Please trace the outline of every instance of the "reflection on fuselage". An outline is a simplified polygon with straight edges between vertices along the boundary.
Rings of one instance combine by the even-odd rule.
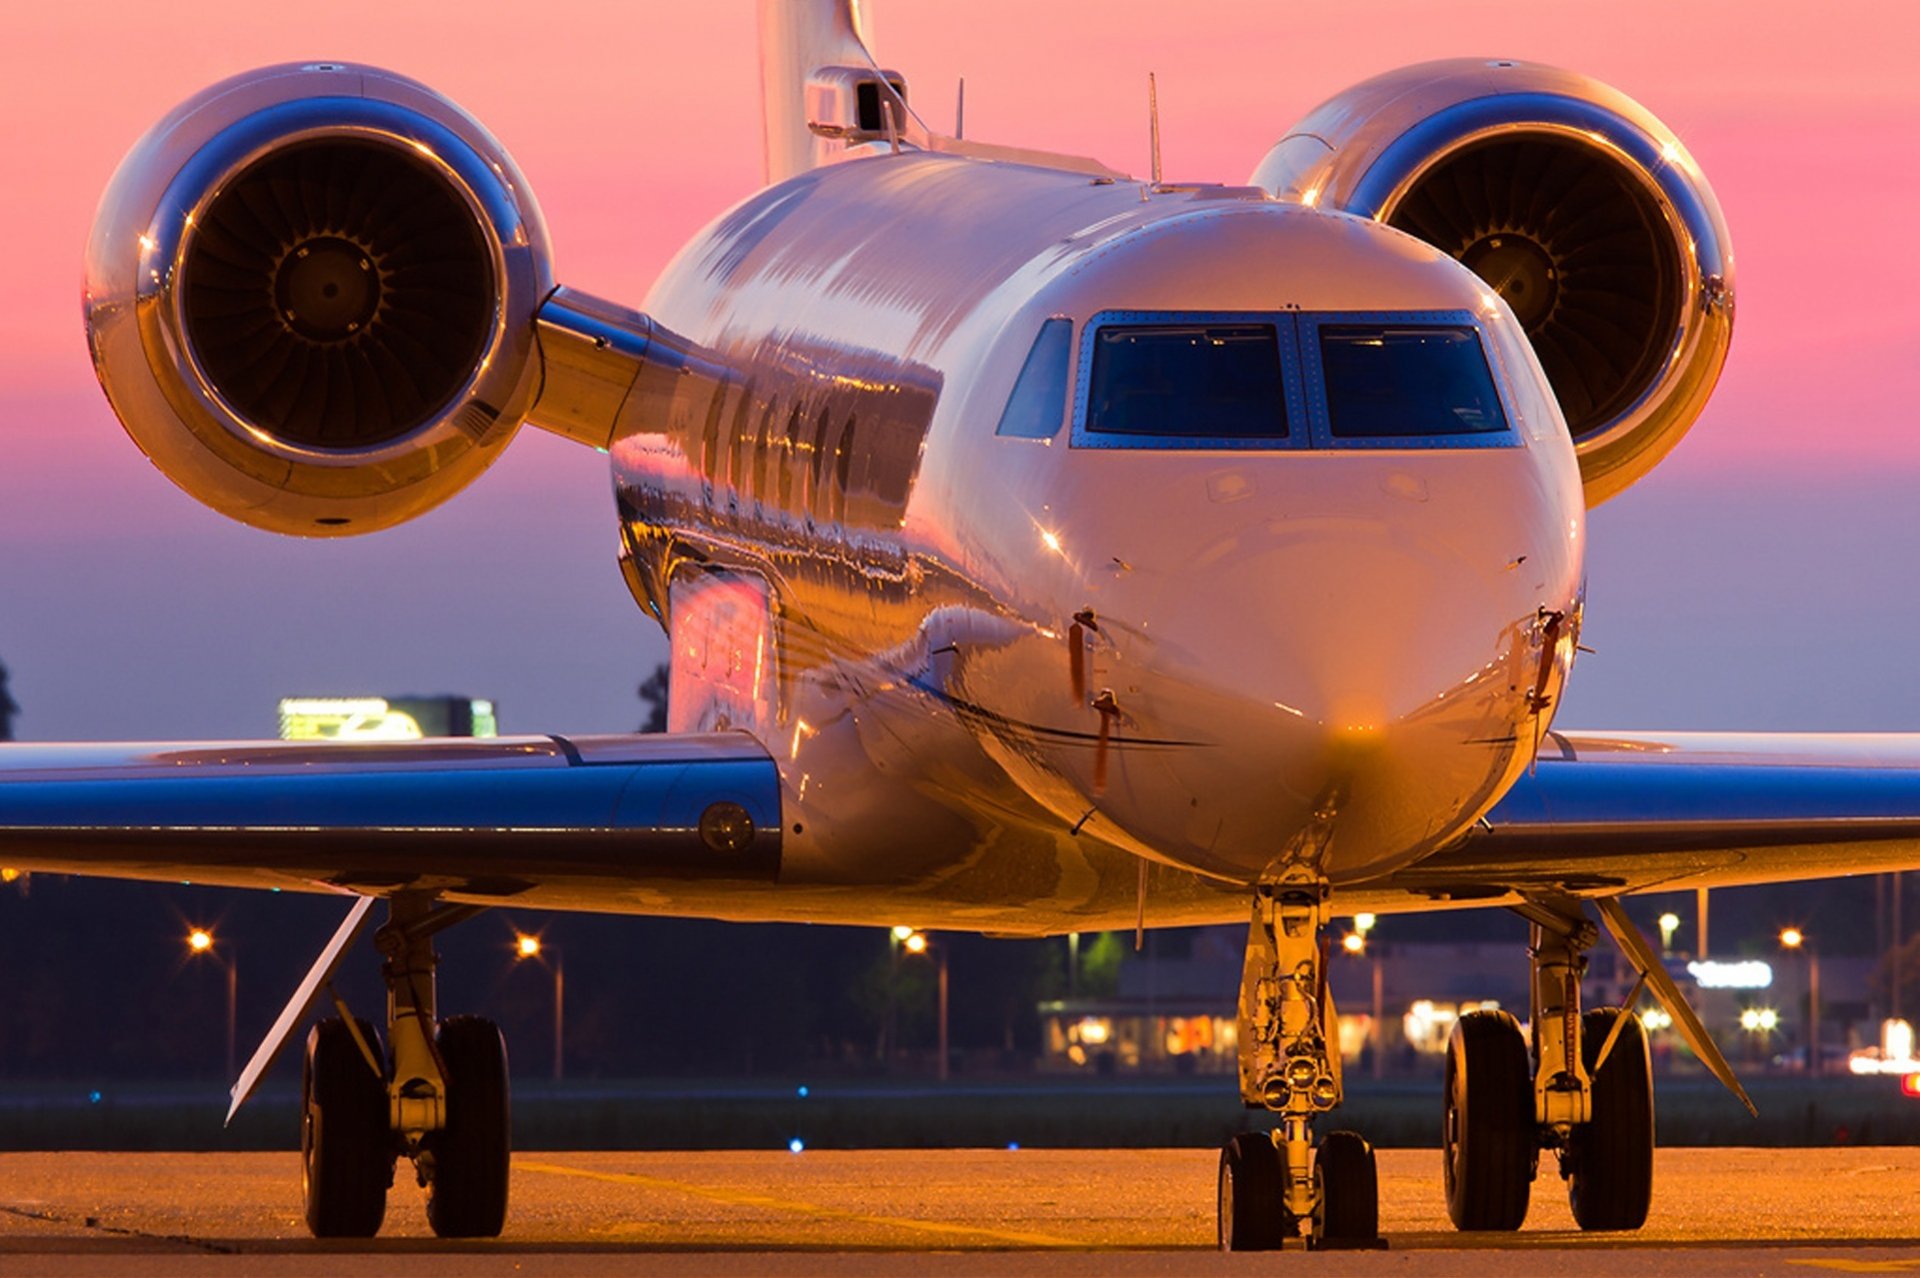
[[[624,422],[612,449],[631,579],[675,634],[675,728],[747,727],[781,759],[793,821],[787,874],[825,882],[939,874],[939,860],[901,845],[961,837],[978,850],[1011,828],[1099,842],[1236,883],[1301,868],[1349,882],[1404,864],[1460,834],[1529,760],[1570,662],[1577,626],[1584,502],[1567,432],[1509,312],[1459,265],[1395,231],[1232,191],[1153,191],[1035,169],[909,155],[824,168],[744,204],[683,253],[647,302],[648,312],[707,351],[718,374],[680,377],[665,400]],[[1087,338],[1128,316],[1253,316],[1297,342],[1285,359],[1289,446],[1086,447]],[[1459,438],[1333,440],[1317,350],[1299,338],[1321,318],[1425,317],[1424,338],[1377,326],[1439,368],[1436,333],[1478,334],[1502,402],[1449,407]],[[1047,321],[1071,323],[1071,366],[1056,429],[995,430]],[[894,818],[853,827],[846,786],[875,767],[900,783],[859,801]],[[755,583],[746,596],[699,584],[728,577]],[[885,205],[895,214],[879,225],[850,211]]]

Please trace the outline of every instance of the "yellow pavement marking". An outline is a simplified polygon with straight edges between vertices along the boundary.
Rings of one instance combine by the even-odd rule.
[[[800,1215],[820,1220],[834,1220],[876,1225],[944,1236],[969,1236],[1027,1247],[1086,1249],[1096,1246],[1088,1242],[1033,1232],[1007,1230],[947,1222],[868,1214],[745,1191],[703,1185],[640,1174],[595,1171],[556,1164],[515,1160],[513,1166],[516,1171],[572,1177],[670,1191],[736,1206],[748,1206]]]
[[[1920,1269],[1920,1259],[1896,1259],[1869,1261],[1841,1259],[1789,1258],[1787,1263],[1854,1273],[1904,1273]]]

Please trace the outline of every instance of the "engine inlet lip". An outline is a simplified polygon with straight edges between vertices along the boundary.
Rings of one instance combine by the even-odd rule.
[[[1732,261],[1725,233],[1715,212],[1700,201],[1678,145],[1670,138],[1656,137],[1604,105],[1554,92],[1498,94],[1464,101],[1424,119],[1387,145],[1358,181],[1345,209],[1385,223],[1430,170],[1466,149],[1491,141],[1544,137],[1573,141],[1604,153],[1637,184],[1689,247],[1678,251],[1678,314],[1674,333],[1652,375],[1609,423],[1582,436],[1575,445],[1582,456],[1628,444],[1689,378],[1689,370],[1702,350],[1714,352],[1712,363],[1724,357],[1730,334]]]
[[[214,452],[260,471],[261,458],[244,459],[245,452],[264,453],[281,463],[326,469],[400,460],[441,443],[471,445],[474,435],[456,422],[464,406],[479,400],[496,404],[510,397],[511,360],[498,359],[509,337],[509,316],[538,308],[539,296],[519,297],[508,246],[518,250],[527,243],[526,219],[515,204],[515,193],[461,136],[417,111],[369,98],[316,97],[297,99],[254,113],[221,131],[195,152],[166,188],[142,242],[146,264],[136,283],[135,305],[151,351],[164,350],[184,373],[169,394],[182,421]],[[233,181],[270,156],[302,145],[347,140],[391,149],[445,183],[473,216],[486,252],[492,295],[484,338],[474,368],[434,415],[416,427],[377,444],[343,449],[293,442],[250,420],[220,393],[195,350],[185,306],[184,271],[198,225]]]

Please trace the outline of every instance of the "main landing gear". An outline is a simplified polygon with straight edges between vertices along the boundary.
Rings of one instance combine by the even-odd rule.
[[[302,1176],[308,1226],[317,1237],[368,1237],[379,1231],[398,1158],[408,1157],[427,1196],[427,1219],[438,1237],[491,1237],[502,1231],[507,1204],[510,1137],[508,1074],[504,1040],[494,1023],[473,1016],[435,1020],[435,968],[432,935],[478,911],[469,907],[435,907],[426,895],[403,893],[392,898],[389,921],[375,933],[388,992],[386,1044],[368,1021],[344,1016],[315,1025],[307,1040],[302,1109]]]
[[[1308,881],[1261,888],[1256,895],[1244,965],[1239,1008],[1239,1072],[1243,1102],[1278,1114],[1279,1124],[1271,1134],[1242,1133],[1222,1149],[1218,1185],[1218,1240],[1223,1250],[1271,1250],[1304,1233],[1309,1249],[1379,1248],[1377,1173],[1371,1146],[1354,1132],[1332,1132],[1315,1146],[1312,1131],[1315,1118],[1340,1104],[1342,1092],[1336,1016],[1327,984],[1327,949],[1322,937],[1327,889],[1323,882]]]
[[[1648,1213],[1652,1185],[1653,1106],[1646,1032],[1627,999],[1625,1007],[1581,1011],[1580,981],[1597,932],[1574,901],[1546,899],[1515,908],[1530,921],[1532,1044],[1511,1015],[1487,1009],[1464,1014],[1455,1025],[1445,1068],[1444,1179],[1449,1216],[1460,1230],[1515,1230],[1524,1222],[1541,1149],[1556,1152],[1576,1221],[1583,1230],[1630,1230],[1642,1226]]]

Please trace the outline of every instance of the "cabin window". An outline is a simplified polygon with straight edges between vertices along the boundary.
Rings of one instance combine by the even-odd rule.
[[[1466,326],[1323,323],[1317,328],[1329,429],[1334,440],[1453,436],[1505,432],[1508,424],[1477,333]]]
[[[1273,324],[1224,323],[1131,325],[1099,328],[1094,338],[1085,430],[1092,434],[1144,436],[1200,441],[1286,440],[1289,434],[1289,419],[1277,329]]]
[[[778,398],[768,402],[763,413],[754,443],[752,482],[751,494],[760,502],[768,502],[771,498],[768,459],[773,437]]]
[[[808,467],[809,479],[807,501],[808,510],[825,515],[821,500],[821,480],[827,447],[827,438],[830,427],[830,406],[822,406],[816,421],[809,450]]]
[[[1063,318],[1050,318],[1042,324],[1014,386],[996,431],[999,436],[1032,439],[1051,439],[1058,431],[1065,409],[1071,351],[1072,322]]]
[[[846,516],[848,493],[851,481],[851,468],[857,423],[856,417],[850,413],[843,426],[835,451],[834,487],[832,491],[831,516],[835,521],[844,521]]]

